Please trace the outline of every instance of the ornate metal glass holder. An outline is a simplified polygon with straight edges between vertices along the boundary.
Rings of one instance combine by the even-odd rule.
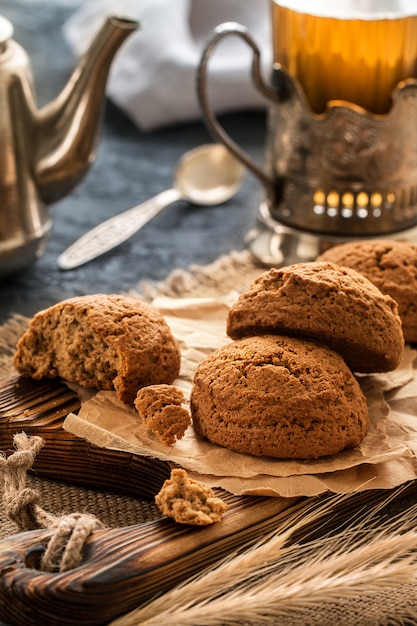
[[[273,66],[271,84],[266,84],[261,75],[259,49],[243,26],[229,23],[216,28],[203,54],[199,68],[198,87],[201,110],[210,129],[261,181],[265,188],[265,197],[260,206],[256,224],[247,236],[247,246],[260,261],[269,265],[311,260],[331,245],[353,239],[384,237],[417,240],[417,80],[411,78],[398,84],[392,94],[392,107],[386,115],[376,115],[348,102],[333,102],[322,115],[313,113],[297,80],[278,64]],[[206,85],[207,62],[222,37],[232,34],[242,37],[253,49],[252,76],[257,87],[268,100],[268,119],[264,170],[237,146],[218,123],[209,106]]]

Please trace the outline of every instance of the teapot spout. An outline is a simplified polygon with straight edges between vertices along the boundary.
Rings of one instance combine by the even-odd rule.
[[[111,64],[116,53],[126,38],[140,26],[135,20],[113,16],[109,16],[93,40],[89,48],[80,60],[63,90],[54,100],[35,113],[38,155],[35,161],[35,178],[40,196],[45,204],[50,204],[64,197],[77,185],[95,159],[105,99],[105,88]]]

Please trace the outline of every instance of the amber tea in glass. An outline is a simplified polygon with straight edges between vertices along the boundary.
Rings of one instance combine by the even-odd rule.
[[[272,0],[273,61],[281,64],[301,85],[314,113],[324,113],[328,101],[343,100],[358,105],[375,114],[385,114],[392,104],[391,94],[396,85],[404,79],[417,77],[417,15],[389,17],[388,13],[378,13],[376,19],[370,14],[358,18],[355,12],[340,17],[328,16],[324,10],[322,15],[299,11],[292,8],[307,5],[289,1],[281,3]],[[341,6],[336,0],[333,4],[336,13]],[[317,3],[311,3],[311,10],[317,12]]]

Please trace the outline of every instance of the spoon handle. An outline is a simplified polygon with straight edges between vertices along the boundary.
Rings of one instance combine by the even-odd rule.
[[[85,234],[75,242],[60,255],[57,260],[58,267],[63,270],[69,270],[80,266],[96,258],[127,240],[155,216],[169,205],[181,199],[181,193],[175,187],[163,192],[148,200],[103,222]]]

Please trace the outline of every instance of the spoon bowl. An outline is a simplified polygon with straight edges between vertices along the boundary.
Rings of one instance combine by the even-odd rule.
[[[76,268],[104,254],[128,239],[160,212],[176,201],[185,200],[197,206],[212,206],[222,204],[234,196],[241,187],[246,171],[245,167],[221,144],[206,144],[191,150],[182,156],[175,170],[173,188],[162,192],[153,198],[118,215],[100,224],[85,234],[59,256],[57,262],[60,269],[67,270]]]
[[[207,144],[194,149],[188,152],[180,159],[175,172],[175,187],[180,191],[182,198],[197,205],[210,206],[224,203],[236,194],[241,186],[245,171],[244,166],[221,144]]]

